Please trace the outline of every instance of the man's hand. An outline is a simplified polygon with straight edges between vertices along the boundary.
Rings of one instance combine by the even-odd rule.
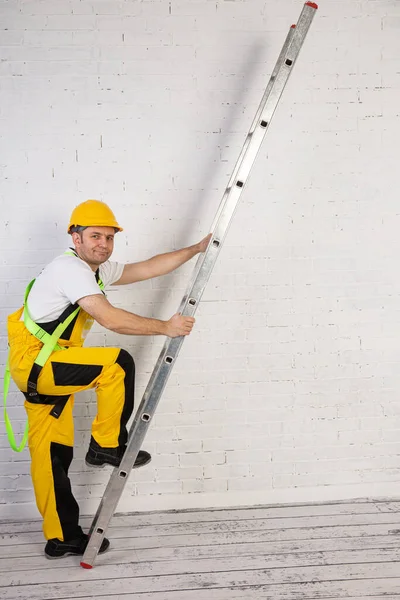
[[[212,236],[212,234],[210,233],[202,240],[197,244],[195,244],[199,254],[200,253],[205,252],[208,246],[210,240]]]
[[[189,335],[191,333],[195,320],[193,317],[183,316],[179,313],[177,313],[166,322],[166,330],[165,335],[172,338]]]

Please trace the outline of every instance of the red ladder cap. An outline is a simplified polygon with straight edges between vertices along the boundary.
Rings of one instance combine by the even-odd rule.
[[[81,567],[83,567],[85,569],[91,569],[92,567],[93,566],[86,563],[82,562],[80,563]]]
[[[316,3],[312,2],[306,2],[306,4],[304,5],[309,6],[315,9],[318,9],[318,5]]]
[[[296,24],[292,24],[291,27],[292,28],[296,28]]]

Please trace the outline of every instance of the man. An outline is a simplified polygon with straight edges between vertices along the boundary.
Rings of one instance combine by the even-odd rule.
[[[46,538],[45,555],[49,558],[57,558],[71,554],[82,555],[89,539],[79,525],[79,507],[72,493],[68,472],[73,456],[73,422],[72,413],[74,393],[95,387],[97,398],[97,414],[92,425],[92,435],[85,462],[90,466],[119,465],[127,444],[127,423],[133,411],[135,366],[131,355],[123,349],[98,347],[82,348],[83,342],[94,321],[112,331],[129,335],[165,335],[171,338],[190,334],[195,318],[175,314],[167,321],[143,317],[112,306],[102,291],[103,287],[128,284],[163,275],[174,270],[197,254],[206,250],[210,235],[194,246],[156,256],[146,261],[125,265],[109,261],[113,250],[115,233],[122,230],[109,207],[104,202],[89,200],[77,206],[72,213],[68,229],[75,246],[46,266],[34,282],[24,307],[8,318],[11,376],[26,398],[25,405],[28,416],[32,479],[38,508],[43,518],[43,530]],[[38,356],[58,326],[63,331],[52,344],[50,357],[42,362]],[[140,451],[134,467],[144,466],[152,459],[146,451]],[[100,552],[108,549],[109,541],[104,539]]]

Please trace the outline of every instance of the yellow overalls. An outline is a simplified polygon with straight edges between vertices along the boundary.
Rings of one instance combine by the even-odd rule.
[[[26,397],[25,408],[28,414],[29,432],[28,443],[31,456],[31,474],[38,508],[43,518],[43,529],[46,539],[57,538],[63,542],[78,538],[82,531],[79,525],[79,507],[72,493],[68,472],[73,456],[74,431],[72,414],[74,393],[96,387],[97,401],[97,414],[92,424],[92,436],[99,445],[106,448],[113,448],[127,444],[126,424],[133,411],[135,369],[133,359],[129,353],[118,348],[82,347],[85,335],[93,323],[92,318],[82,308],[57,343],[67,349],[53,352],[41,371],[37,383],[37,391],[40,396],[33,400],[27,395],[27,382],[34,362],[42,346],[41,342],[27,330],[21,318],[23,307],[8,317],[8,333],[10,349],[10,370],[13,380]]]

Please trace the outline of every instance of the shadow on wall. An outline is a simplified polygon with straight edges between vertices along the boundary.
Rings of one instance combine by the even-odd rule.
[[[237,73],[237,78],[243,84],[236,91],[232,91],[232,99],[227,107],[227,114],[222,123],[216,125],[221,132],[217,139],[217,145],[210,149],[207,160],[191,186],[196,192],[191,202],[185,202],[180,209],[180,221],[190,223],[191,227],[183,227],[175,234],[176,248],[184,247],[197,241],[198,234],[194,229],[194,224],[204,220],[204,215],[209,213],[216,214],[218,206],[210,209],[210,191],[213,187],[213,182],[216,178],[220,169],[228,168],[229,174],[225,182],[227,186],[230,175],[233,171],[236,162],[227,165],[219,159],[218,149],[226,147],[236,143],[237,134],[234,130],[245,105],[249,89],[253,86],[258,73],[265,50],[264,44],[260,42],[248,48],[248,57],[243,63],[242,73]],[[168,287],[154,291],[154,304],[161,305],[167,301]],[[206,235],[211,231],[212,221],[203,227],[201,237]],[[191,149],[189,146],[185,154],[189,165],[191,160]],[[237,158],[238,158],[247,134],[244,134],[241,145],[237,147]],[[253,117],[246,123],[242,123],[247,132],[250,127]],[[171,288],[180,275],[174,274],[171,278]],[[221,200],[225,191],[225,187],[219,191]],[[210,144],[217,138],[210,133]],[[181,172],[185,171],[186,167],[185,163],[181,163]],[[201,115],[198,120],[201,124]],[[179,177],[179,171],[175,174]]]
[[[257,43],[248,48],[248,58],[244,61],[242,73],[237,73],[237,78],[242,84],[236,91],[232,91],[232,101],[226,106],[227,115],[217,127],[222,132],[218,139],[218,148],[230,147],[232,138],[236,141],[237,131],[233,137],[234,125],[240,121],[239,115],[243,113],[243,109],[246,105],[248,91],[254,84],[260,65],[260,60],[265,50],[261,43]],[[198,175],[197,180],[193,180],[193,187],[197,192],[192,203],[186,205],[182,215],[182,221],[194,221],[199,220],[206,206],[212,184],[221,166],[225,169],[225,163],[217,163],[215,159],[217,148],[210,148],[209,157],[202,170]],[[179,246],[186,246],[193,238],[193,232],[186,228],[175,236]],[[242,118],[243,126],[247,131],[250,127],[252,118],[247,124]],[[234,171],[235,162],[228,166],[229,176]],[[245,140],[244,134],[242,143],[237,149],[237,158]],[[219,193],[222,199],[225,189],[221,189]],[[190,148],[188,148],[187,155],[190,162]],[[204,231],[205,236],[208,232],[207,227]],[[210,142],[214,139],[210,134]],[[181,170],[185,170],[184,164]],[[218,209],[216,205],[214,212]]]

